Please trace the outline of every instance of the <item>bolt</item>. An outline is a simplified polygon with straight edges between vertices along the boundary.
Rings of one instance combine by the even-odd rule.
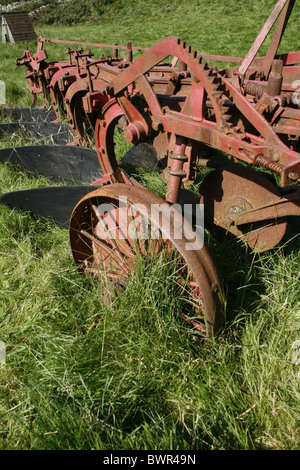
[[[292,180],[296,180],[299,179],[299,173],[294,172],[290,172],[288,175],[288,178]]]

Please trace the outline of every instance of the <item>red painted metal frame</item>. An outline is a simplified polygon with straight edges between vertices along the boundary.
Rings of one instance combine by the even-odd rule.
[[[85,270],[93,272],[93,267],[81,263],[94,257],[101,261],[101,240],[95,238],[97,232],[93,223],[89,227],[91,233],[87,233],[78,222],[90,221],[92,216],[89,210],[93,197],[106,198],[111,194],[117,205],[120,196],[135,194],[134,202],[161,203],[155,195],[138,186],[119,166],[114,149],[114,134],[116,127],[122,129],[125,137],[133,146],[146,142],[154,148],[166,175],[167,183],[166,201],[172,204],[180,202],[182,183],[194,183],[200,167],[216,168],[204,178],[199,191],[200,201],[204,202],[206,223],[213,230],[229,233],[261,251],[274,247],[282,238],[287,227],[287,216],[300,215],[300,101],[296,86],[300,84],[300,51],[278,54],[278,47],[296,0],[278,0],[245,58],[197,53],[176,37],[167,37],[150,48],[134,47],[130,42],[125,45],[79,42],[39,37],[37,52],[32,56],[27,49],[17,65],[26,65],[30,87],[34,97],[38,93],[42,94],[44,106],[52,106],[59,121],[61,108],[65,113],[74,136],[74,145],[93,145],[84,123],[87,119],[94,135],[95,145],[104,176],[91,184],[107,186],[79,201],[71,218],[70,240],[75,261]],[[202,286],[208,295],[208,312],[212,317],[212,330],[225,320],[222,315],[213,318],[223,300],[213,264],[201,249],[189,253],[182,247],[182,253],[190,269],[199,275],[196,289]],[[68,61],[47,62],[47,53],[43,48],[45,43],[64,43],[77,46],[76,50],[67,49]],[[91,51],[84,52],[81,46],[111,49],[111,55],[102,54],[95,60]],[[274,26],[274,31],[266,55],[258,57],[259,49]],[[265,168],[280,175],[279,184],[256,170]],[[216,152],[209,158],[211,148],[227,155],[235,164],[228,166],[228,160],[219,159]],[[89,242],[96,243],[96,250],[86,252]],[[213,276],[201,272],[208,268]],[[142,54],[133,60],[133,52]],[[120,268],[125,266],[121,257]],[[103,248],[107,257],[107,247]],[[219,299],[213,300],[216,293]]]
[[[263,167],[280,174],[283,188],[300,181],[300,159],[298,151],[300,130],[300,113],[295,84],[300,78],[300,51],[277,55],[277,49],[296,0],[278,0],[273,10],[245,58],[199,54],[177,38],[169,37],[150,48],[133,47],[131,42],[124,46],[39,38],[37,52],[32,59],[28,50],[18,64],[27,65],[27,73],[33,93],[41,92],[46,102],[45,89],[50,92],[53,107],[58,114],[58,106],[65,108],[74,136],[74,145],[91,144],[84,128],[82,114],[83,110],[94,132],[98,156],[103,170],[111,177],[111,181],[125,182],[126,178],[116,162],[113,146],[113,130],[122,116],[126,117],[125,137],[133,146],[151,139],[159,157],[168,156],[168,201],[177,202],[182,181],[193,181],[197,173],[195,168],[202,164],[199,143],[210,148],[222,151],[237,160],[259,167]],[[70,61],[46,63],[47,55],[43,48],[43,43],[54,42],[109,48],[113,51],[112,56],[101,55],[98,60],[94,60],[90,51],[84,54],[81,47],[74,52],[67,48]],[[266,55],[258,58],[257,53],[276,21],[276,26]],[[210,60],[240,64],[228,68],[218,69],[207,64],[204,60]],[[132,51],[144,52],[141,56],[133,60]],[[125,58],[119,58],[119,51],[125,51]],[[163,62],[170,56],[174,57],[171,63]]]

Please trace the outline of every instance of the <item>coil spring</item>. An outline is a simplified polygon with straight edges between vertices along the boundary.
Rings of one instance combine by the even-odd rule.
[[[253,82],[247,82],[245,86],[245,93],[253,95],[259,98],[266,92],[266,85]]]
[[[275,172],[280,174],[283,172],[283,168],[278,164],[274,162],[272,162],[265,157],[263,156],[258,156],[255,161],[255,164],[271,170]]]

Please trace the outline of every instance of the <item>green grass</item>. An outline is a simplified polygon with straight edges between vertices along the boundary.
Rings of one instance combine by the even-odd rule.
[[[200,450],[205,449],[244,450],[263,449],[299,450],[299,367],[294,360],[298,353],[293,347],[299,339],[299,286],[300,258],[299,221],[292,217],[281,245],[262,255],[252,253],[241,245],[220,244],[206,233],[206,242],[212,253],[227,291],[227,327],[221,335],[203,344],[194,336],[180,319],[180,303],[174,294],[174,285],[164,263],[138,265],[132,279],[123,293],[115,296],[108,307],[101,302],[102,295],[109,287],[106,281],[96,282],[78,274],[72,258],[68,233],[51,223],[33,219],[30,215],[0,205],[0,340],[6,344],[6,363],[0,365],[0,449],[75,450]],[[36,24],[36,30],[44,36],[125,43],[129,39],[138,44],[149,46],[166,35],[176,34],[204,52],[242,55],[246,53],[274,2],[213,1],[191,2],[120,2],[96,24],[85,24],[74,27]],[[23,54],[24,45],[6,44],[0,48],[0,79],[7,83],[7,102],[27,107],[31,100],[23,68],[14,67],[15,58]],[[36,179],[6,165],[0,165],[1,192],[52,184],[44,178]],[[162,195],[165,188],[163,181],[153,173],[127,167],[152,191]],[[283,49],[297,50],[297,23],[294,15]],[[30,144],[30,139],[18,135],[0,140],[1,147]],[[49,46],[49,59],[64,51],[64,47]],[[120,139],[117,148],[119,158],[125,149]],[[155,8],[158,12],[153,21]]]

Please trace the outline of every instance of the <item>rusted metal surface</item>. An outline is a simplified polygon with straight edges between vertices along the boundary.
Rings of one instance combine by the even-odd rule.
[[[165,203],[165,201],[144,188],[120,184],[114,184],[96,190],[86,196],[78,203],[73,212],[70,224],[70,238],[73,255],[80,270],[90,273],[94,276],[99,276],[103,274],[123,286],[127,283],[134,268],[134,263],[137,257],[145,255],[149,259],[157,259],[164,252],[169,263],[172,256],[177,267],[177,274],[176,281],[179,287],[179,295],[188,297],[191,303],[188,304],[188,312],[182,312],[185,319],[196,329],[206,335],[218,331],[224,324],[223,302],[221,284],[216,268],[206,246],[196,251],[189,251],[187,247],[188,243],[198,238],[198,234],[182,220],[182,215]],[[153,224],[159,231],[160,235],[152,239],[144,236],[153,231]],[[177,233],[184,223],[185,231],[184,235]],[[153,212],[155,206],[160,209]],[[102,204],[106,208],[101,210]],[[188,265],[188,271],[184,268]]]
[[[172,143],[165,139],[160,139],[160,134],[177,135],[225,152],[237,159],[248,163],[260,165],[281,174],[281,185],[286,186],[298,179],[300,170],[299,155],[293,148],[299,139],[299,106],[296,100],[294,81],[299,75],[299,66],[292,62],[299,61],[299,53],[281,55],[279,59],[275,54],[270,64],[270,73],[262,72],[269,67],[270,53],[279,42],[294,1],[280,1],[276,6],[259,36],[258,45],[262,43],[277,17],[280,28],[276,28],[268,53],[265,57],[255,57],[257,47],[251,49],[239,68],[219,70],[208,65],[199,53],[194,52],[177,38],[165,38],[131,63],[131,55],[126,53],[125,58],[106,56],[94,61],[90,51],[84,54],[82,50],[69,51],[70,61],[49,64],[43,59],[38,61],[38,67],[34,68],[38,58],[48,56],[42,48],[43,42],[39,42],[38,50],[33,60],[27,50],[24,55],[28,70],[39,70],[33,74],[38,85],[32,86],[33,93],[49,89],[54,110],[64,108],[77,145],[90,144],[92,139],[86,133],[85,118],[95,134],[100,162],[110,172],[118,173],[110,145],[106,142],[109,132],[99,129],[104,124],[111,129],[112,106],[117,115],[126,117],[127,125],[124,134],[128,141],[134,145],[152,139],[160,157],[172,151]],[[176,58],[176,66],[162,62],[169,56]],[[240,79],[238,83],[235,75],[239,72]],[[120,182],[120,174],[115,176]],[[28,79],[33,80],[31,72]],[[185,171],[187,177],[191,172]]]
[[[281,197],[279,189],[262,173],[242,167],[229,166],[225,169],[217,169],[205,177],[199,191],[203,199],[205,216],[208,226],[224,236],[229,233],[242,240],[252,247],[261,252],[269,250],[278,244],[284,235],[287,227],[286,215],[290,214],[291,208],[286,204],[287,200]],[[297,205],[291,205],[299,212],[299,200]]]
[[[136,181],[128,176],[117,160],[114,136],[118,130],[134,148],[134,159],[130,160],[130,151],[124,160],[144,167],[150,164],[145,154],[167,180],[166,208],[186,200],[191,200],[194,210],[200,201],[204,203],[207,226],[217,232],[228,233],[259,251],[265,251],[275,246],[284,236],[289,216],[300,215],[299,193],[300,171],[300,97],[297,89],[300,79],[300,51],[290,51],[279,55],[277,50],[296,0],[278,0],[245,58],[198,53],[176,37],[168,37],[149,48],[138,47],[129,42],[125,45],[80,42],[38,38],[37,52],[32,55],[27,48],[23,57],[17,60],[17,65],[25,65],[34,104],[37,93],[42,96],[44,107],[52,106],[57,122],[64,116],[68,121],[75,146],[94,146],[103,174],[94,184],[107,186],[83,198],[76,207],[72,215],[70,236],[74,257],[81,270],[94,272],[96,266],[91,266],[88,260],[92,258],[98,269],[108,268],[107,263],[112,263],[119,274],[114,273],[119,280],[132,271],[134,254],[124,261],[124,245],[107,247],[99,229],[102,221],[94,207],[94,201],[113,200],[116,217],[122,216],[119,207],[122,196],[128,196],[129,206],[141,202],[149,206],[157,201],[156,196],[138,187]],[[167,233],[166,241],[177,249],[192,272],[194,286],[205,304],[210,326],[205,331],[210,334],[218,329],[222,316],[213,317],[222,304],[220,296],[216,301],[213,284],[220,293],[220,287],[215,268],[205,249],[188,252]],[[66,61],[49,61],[44,45],[53,42],[75,45],[74,50],[68,47]],[[195,182],[203,167],[215,169],[203,179],[198,199],[182,188]],[[259,49],[271,31],[272,35],[266,55],[258,56]],[[101,54],[98,59],[90,49],[84,51],[82,46],[108,49],[107,55]],[[220,152],[231,160],[231,167],[219,156]],[[120,227],[117,223],[111,230],[120,233]],[[232,64],[224,69],[225,61]],[[161,222],[156,220],[158,228]],[[134,58],[136,52],[141,54]]]
[[[273,36],[272,41],[269,47],[269,50],[265,58],[261,61],[263,66],[264,74],[267,78],[270,66],[279,45],[282,35],[284,32],[285,26],[291,11],[295,3],[295,0],[278,0],[275,6],[249,51],[239,68],[239,72],[240,76],[244,76],[249,68],[274,24],[279,16],[281,15],[280,19],[278,22],[278,27]]]

